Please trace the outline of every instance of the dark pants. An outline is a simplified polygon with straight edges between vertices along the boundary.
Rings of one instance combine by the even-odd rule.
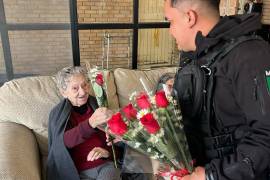
[[[101,165],[97,167],[80,172],[80,179],[83,180],[120,180],[120,170],[115,168],[113,162],[108,162],[106,163]]]

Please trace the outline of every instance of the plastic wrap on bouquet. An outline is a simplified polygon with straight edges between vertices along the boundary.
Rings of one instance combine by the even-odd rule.
[[[130,147],[152,159],[160,161],[159,168],[159,175],[164,176],[182,176],[192,172],[193,170],[193,166],[192,161],[183,127],[182,116],[175,100],[169,95],[166,97],[165,92],[162,90],[153,95],[144,92],[140,93],[133,93],[130,98],[130,103],[115,114],[112,117],[108,122],[108,128],[111,133],[121,139]],[[132,160],[140,167],[143,169],[144,162],[135,156]],[[131,167],[130,163],[125,163],[128,159],[124,160],[124,164],[127,169]],[[151,168],[146,171],[154,172]],[[125,156],[125,158],[130,158],[129,156]]]
[[[103,69],[100,68],[96,66],[92,68],[90,68],[90,64],[87,64],[87,67],[88,77],[92,85],[95,95],[97,102],[99,107],[108,107],[108,102],[107,93],[107,87],[105,82],[104,79]],[[112,149],[113,155],[114,164],[115,168],[118,168],[116,161],[116,158],[114,145],[112,145]],[[106,128],[106,124],[102,125],[101,124],[99,128],[102,130],[105,130]]]
[[[88,72],[88,76],[92,85],[92,87],[94,91],[98,105],[100,106],[98,107],[108,107],[108,103],[106,91],[107,91],[107,87],[105,82],[104,79],[103,70],[97,66],[91,69],[89,64],[87,67]]]

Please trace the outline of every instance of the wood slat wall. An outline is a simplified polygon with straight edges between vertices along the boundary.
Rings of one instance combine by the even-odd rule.
[[[262,19],[262,23],[264,24],[268,24],[269,26],[270,22],[270,0],[263,0],[263,8]]]

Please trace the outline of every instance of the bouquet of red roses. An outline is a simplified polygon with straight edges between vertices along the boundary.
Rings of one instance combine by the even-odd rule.
[[[130,104],[127,105],[118,112],[112,116],[112,118],[108,121],[107,126],[108,130],[115,136],[120,137],[127,144],[131,147],[147,155],[152,158],[160,161],[163,169],[160,175],[173,177],[174,176],[180,177],[185,175],[191,173],[193,169],[192,160],[188,147],[186,137],[183,128],[182,116],[175,100],[170,95],[166,96],[163,90],[152,95],[149,93],[133,93],[130,97]]]

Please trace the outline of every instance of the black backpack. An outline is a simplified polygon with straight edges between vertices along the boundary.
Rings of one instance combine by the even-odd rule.
[[[228,53],[235,47],[240,44],[246,41],[255,40],[263,40],[259,37],[254,35],[248,36],[242,36],[235,39],[231,39],[222,45],[215,51],[211,53],[206,55],[206,64],[200,65],[195,61],[184,60],[186,61],[184,66],[180,67],[178,71],[175,76],[173,96],[178,99],[180,104],[183,115],[189,118],[193,118],[201,115],[202,111],[207,109],[209,105],[209,100],[211,99],[213,86],[213,79],[215,71],[213,67],[214,67],[215,63],[223,59],[224,56]]]
[[[229,40],[224,43],[219,43],[216,51],[206,54],[205,58],[207,63],[200,65],[194,60],[191,61],[187,60],[181,68],[181,65],[175,77],[174,88],[173,95],[179,102],[183,117],[184,121],[185,130],[187,134],[187,139],[189,133],[194,135],[194,131],[200,131],[207,139],[207,143],[211,144],[212,140],[220,139],[221,142],[227,142],[226,138],[231,138],[230,134],[222,135],[224,134],[213,137],[211,134],[210,124],[215,116],[212,106],[213,101],[214,83],[216,63],[222,60],[233,48],[242,43],[246,41],[255,40],[263,40],[259,37],[254,35],[247,36],[242,36],[238,38]],[[231,153],[232,149],[227,149],[223,152],[210,151],[213,157],[221,156]],[[191,141],[197,141],[196,146],[203,141],[205,142],[205,139],[198,133],[195,138],[194,136]],[[200,122],[192,123],[192,121],[196,121],[201,118]],[[227,144],[225,145],[229,147],[231,145]],[[221,143],[221,148],[223,146]],[[231,146],[233,147],[233,143]],[[200,148],[204,149],[203,147]]]

